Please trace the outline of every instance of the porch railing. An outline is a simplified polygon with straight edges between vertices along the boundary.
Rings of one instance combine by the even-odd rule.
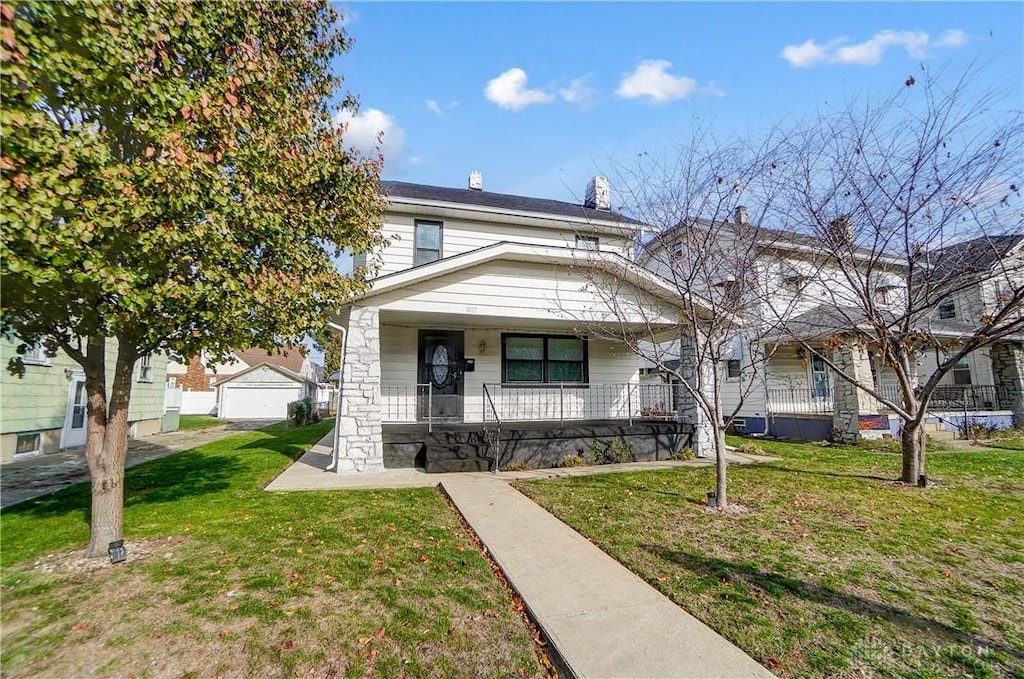
[[[1007,408],[1011,406],[1004,401],[1001,389],[994,385],[940,385],[934,390],[928,410],[938,411],[974,412]],[[768,389],[768,408],[770,412],[780,414],[831,414],[833,410],[833,398],[831,390],[787,388],[785,389]],[[886,384],[876,389],[879,394],[892,402],[902,403],[902,395],[898,385]],[[877,403],[878,408],[885,409],[881,403]]]
[[[398,422],[428,422],[428,430],[432,431],[433,419],[432,415],[434,390],[432,384],[381,384],[382,410],[382,421],[391,423]]]
[[[483,385],[490,404],[483,412],[484,422],[493,419],[503,422],[518,421],[564,421],[595,419],[656,419],[675,420],[677,409],[672,385],[654,384],[608,383],[586,385],[568,384],[556,384],[541,386],[495,384]]]
[[[833,414],[833,399],[831,390],[827,389],[791,388],[768,389],[768,410],[773,413],[788,414]]]

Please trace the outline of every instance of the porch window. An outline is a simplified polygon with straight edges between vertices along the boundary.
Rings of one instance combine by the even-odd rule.
[[[965,359],[956,365],[953,369],[953,380],[955,385],[972,385],[970,366],[969,364]]]
[[[951,298],[946,298],[939,302],[938,311],[939,319],[954,319],[956,316],[956,310],[955,303]]]
[[[595,236],[585,236],[577,235],[575,238],[575,248],[584,250],[599,251],[599,238]]]
[[[439,260],[442,256],[442,222],[416,220],[414,223],[415,237],[414,267]]]
[[[502,383],[571,383],[584,384],[588,382],[587,356],[587,344],[585,339],[575,337],[536,335],[522,335],[502,334]]]

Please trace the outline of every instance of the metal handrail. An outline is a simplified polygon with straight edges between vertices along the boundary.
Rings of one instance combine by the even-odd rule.
[[[501,419],[490,393],[487,384],[482,383],[483,397],[486,404],[489,404],[495,420],[496,426],[496,430],[494,450],[492,457],[492,474],[498,474],[498,457],[500,450],[500,435]],[[487,429],[487,415],[485,407],[482,417],[484,423],[485,433]]]

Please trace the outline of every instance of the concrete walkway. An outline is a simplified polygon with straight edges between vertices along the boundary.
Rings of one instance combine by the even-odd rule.
[[[507,484],[511,480],[713,465],[708,459],[654,462],[521,472],[428,474],[419,470],[403,469],[371,474],[339,475],[325,470],[330,460],[332,438],[329,434],[266,488],[273,491],[421,487],[441,485],[495,559],[572,675],[578,679],[647,678],[768,679],[774,676],[745,653],[692,616],[579,534]],[[729,464],[744,464],[774,459],[732,452]]]
[[[84,447],[80,446],[11,462],[0,467],[0,507],[6,507],[25,500],[55,492],[70,485],[90,481],[90,476],[84,454]],[[231,436],[239,433],[265,427],[275,422],[268,420],[239,420],[212,427],[164,433],[129,441],[129,450],[126,462],[126,468]]]

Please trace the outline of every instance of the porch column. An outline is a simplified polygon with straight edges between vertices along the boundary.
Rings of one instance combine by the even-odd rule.
[[[1024,345],[1018,342],[1006,342],[992,345],[990,351],[994,379],[1001,408],[1009,408],[1013,414],[1013,423],[1015,427],[1024,426]]]
[[[682,387],[683,391],[679,403],[678,419],[681,423],[694,425],[692,444],[695,457],[709,457],[714,455],[714,424],[707,416],[698,404],[696,397],[686,388]],[[699,353],[697,347],[697,338],[685,335],[680,340],[680,376],[693,388],[698,390],[708,398],[713,400],[713,374],[714,366],[705,361],[699,361]]]
[[[877,414],[878,407],[875,399],[837,374],[833,376],[833,423],[834,435],[841,443],[856,443],[861,436],[860,427],[860,415]],[[870,387],[874,384],[868,352],[865,346],[848,341],[833,351],[833,362],[845,374],[853,378],[856,382]]]
[[[353,306],[350,311],[343,360],[339,411],[336,423],[338,429],[337,474],[384,471],[381,417],[381,393],[379,308]]]

